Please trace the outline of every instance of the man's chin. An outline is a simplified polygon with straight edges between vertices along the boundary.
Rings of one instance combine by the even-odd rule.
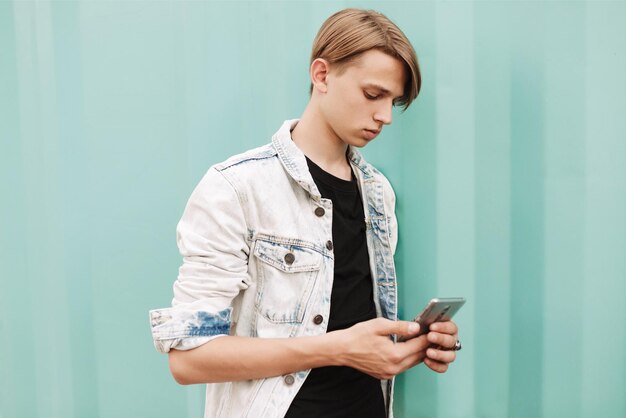
[[[343,142],[349,146],[350,146],[358,148],[362,148],[366,146],[366,145],[370,142],[362,138],[355,138],[357,139],[352,139],[348,141],[343,140],[345,141]]]

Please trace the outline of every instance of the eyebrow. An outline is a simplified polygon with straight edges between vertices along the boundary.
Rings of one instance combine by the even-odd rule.
[[[387,89],[377,84],[373,83],[367,83],[366,82],[365,87],[369,87],[374,88],[379,90],[385,94],[387,94],[388,95],[392,93]],[[403,96],[401,94],[400,96],[394,97],[394,99],[399,99]]]

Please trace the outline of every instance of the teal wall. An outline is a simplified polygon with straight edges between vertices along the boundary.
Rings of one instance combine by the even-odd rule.
[[[413,42],[421,62],[425,85],[418,101],[363,152],[388,175],[397,190],[400,244],[397,256],[403,318],[412,317],[430,297],[462,295],[469,300],[458,317],[464,348],[448,374],[438,376],[422,366],[398,378],[396,409],[397,417],[626,417],[626,399],[626,3],[622,2],[169,2],[56,2],[0,1],[0,362],[0,418],[202,417],[203,386],[179,387],[168,374],[167,359],[152,348],[147,310],[169,305],[180,259],[175,244],[175,227],[189,194],[208,166],[246,148],[266,143],[283,120],[299,116],[308,100],[308,61],[312,39],[325,17],[346,6],[376,8],[394,20]]]

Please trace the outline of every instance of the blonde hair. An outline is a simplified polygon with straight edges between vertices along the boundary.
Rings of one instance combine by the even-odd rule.
[[[377,49],[403,62],[407,76],[402,97],[397,99],[396,104],[404,106],[405,111],[420,92],[421,84],[421,76],[415,51],[410,42],[401,30],[385,16],[377,11],[348,8],[335,13],[323,23],[314,40],[311,57],[311,63],[318,58],[326,59],[340,76],[347,69],[350,64],[357,62],[361,54],[372,49]],[[311,82],[310,95],[314,89]]]

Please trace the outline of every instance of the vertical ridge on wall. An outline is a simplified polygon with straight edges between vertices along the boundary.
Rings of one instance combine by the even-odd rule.
[[[511,85],[511,40],[507,33],[511,23],[507,5],[502,3],[477,2],[474,9],[475,29],[474,51],[475,55],[475,142],[476,224],[475,279],[476,283],[474,307],[475,311],[474,366],[475,407],[473,417],[503,417],[508,415],[510,369],[501,365],[509,365],[511,331],[510,327],[511,285],[510,247],[511,225]],[[459,356],[460,362],[469,360],[463,351]],[[493,36],[495,32],[503,36]]]
[[[91,251],[90,237],[85,233],[93,223],[90,192],[91,178],[88,154],[89,145],[84,124],[81,40],[79,4],[75,2],[60,2],[51,9],[55,83],[58,114],[59,147],[79,158],[63,159],[58,179],[63,187],[60,191],[62,212],[73,216],[63,216],[61,226],[63,233],[59,238],[65,250],[62,261],[64,265],[67,298],[69,343],[68,352],[72,360],[68,369],[74,414],[78,417],[87,416],[98,417],[98,387],[94,359],[97,355],[94,336],[94,329]]]
[[[475,275],[475,169],[474,165],[475,133],[474,48],[474,4],[436,2],[436,55],[438,63],[436,75],[436,108],[437,184],[437,235],[435,244],[437,249],[437,292],[431,297],[448,297],[463,296],[468,301],[456,321],[462,330],[465,347],[463,354],[471,358],[474,353]],[[437,409],[438,416],[446,417],[461,416],[466,408],[474,409],[473,364],[469,362],[459,362],[446,373],[438,378]],[[450,393],[455,393],[455,402],[450,402]]]
[[[542,362],[543,332],[543,283],[545,279],[544,262],[545,247],[544,238],[545,220],[544,216],[545,118],[543,95],[545,88],[545,77],[543,68],[545,29],[544,13],[545,3],[514,3],[514,14],[512,48],[516,53],[512,56],[511,127],[511,288],[511,323],[509,403],[508,416],[512,418],[540,417],[542,412],[543,366]]]
[[[59,175],[61,169],[63,150],[59,145],[57,93],[51,12],[52,3],[20,3],[14,3],[18,78],[20,140],[22,144],[23,169],[26,206],[23,215],[25,227],[22,233],[26,244],[25,251],[28,256],[23,278],[26,292],[31,297],[32,321],[23,325],[30,328],[32,338],[24,344],[32,344],[33,356],[27,363],[34,371],[31,398],[35,400],[37,415],[60,416],[62,410],[73,415],[73,398],[71,381],[58,385],[59,378],[67,379],[65,372],[72,367],[69,352],[67,297],[64,277],[66,273],[63,261],[66,248],[61,244],[64,232],[61,225],[64,214],[60,194],[63,186]]]
[[[583,250],[584,269],[582,339],[581,357],[583,381],[581,397],[581,417],[593,416],[615,418],[626,416],[626,336],[624,325],[626,318],[626,305],[624,301],[626,294],[626,117],[626,81],[624,77],[626,66],[626,40],[623,23],[626,18],[626,2],[588,2],[585,9],[587,32],[586,37],[585,117],[585,195],[584,210],[585,216]]]
[[[17,11],[11,2],[0,2],[0,49],[2,56],[0,63],[0,144],[2,148],[0,170],[0,190],[3,198],[0,225],[2,236],[0,244],[0,414],[4,417],[29,417],[36,416],[37,404],[32,401],[32,393],[22,388],[30,388],[35,380],[36,369],[32,366],[35,357],[31,324],[35,315],[32,302],[33,295],[28,283],[30,279],[27,268],[29,260],[26,241],[22,237],[26,228],[26,220],[24,216],[27,206],[24,176],[24,145],[21,140],[20,124],[16,122],[20,117],[20,97],[18,63],[18,48],[16,38]]]
[[[573,3],[565,10],[556,3],[547,3],[545,10],[547,22],[561,21],[561,25],[547,25],[545,35],[544,83],[545,123],[545,177],[544,202],[545,277],[543,281],[543,368],[542,407],[541,416],[548,417],[560,416],[575,417],[580,416],[580,396],[582,388],[581,357],[582,337],[580,324],[582,320],[582,286],[584,261],[582,247],[585,214],[584,210],[585,192],[584,188],[585,112],[585,85],[586,59],[585,42],[586,28],[584,16],[585,8],[584,3]],[[575,119],[571,115],[581,115]]]

